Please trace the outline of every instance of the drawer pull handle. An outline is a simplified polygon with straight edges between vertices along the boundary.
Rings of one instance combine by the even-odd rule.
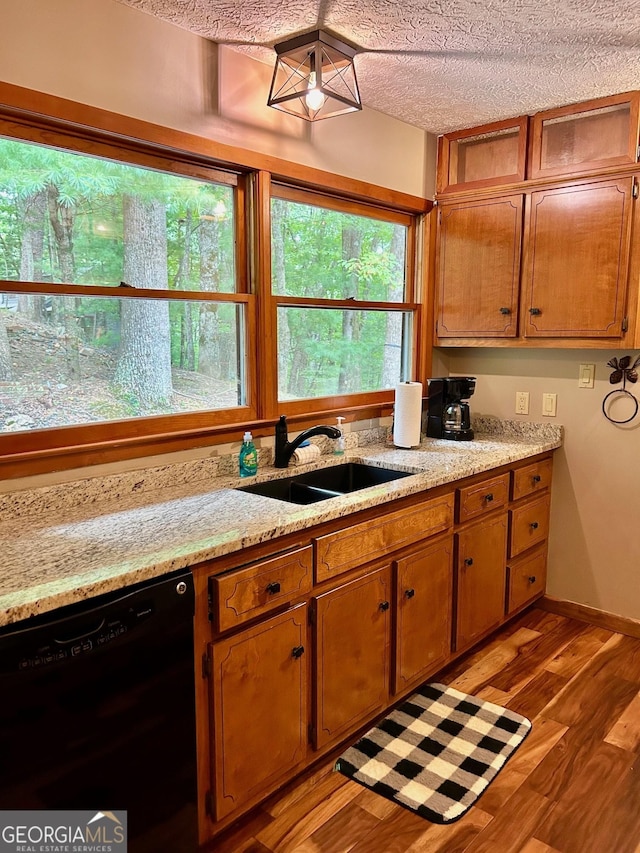
[[[532,478],[533,483],[539,483],[541,480],[541,476],[539,475],[534,475]]]
[[[281,589],[281,586],[279,582],[270,582],[266,588],[266,592],[271,595],[279,593]]]
[[[500,313],[503,315],[510,315],[511,311],[511,309],[507,307],[501,307],[500,309]]]
[[[294,659],[298,659],[303,655],[305,650],[303,645],[299,645],[301,646],[297,646],[292,649],[292,656]]]
[[[382,601],[379,606],[379,609],[384,612],[388,610],[390,606],[389,601]]]
[[[492,502],[494,499],[494,495],[491,493],[489,493],[485,495],[485,501],[488,502]]]
[[[529,309],[529,313],[534,316],[538,316],[542,313],[541,309],[534,307],[533,307]]]
[[[474,565],[473,564],[473,558],[469,557],[464,559],[464,564],[468,566]]]
[[[411,588],[406,590],[405,591],[405,595],[407,599],[412,599],[415,595],[415,589]]]
[[[536,576],[530,576],[529,575],[528,580],[530,584],[534,584],[536,581]]]
[[[539,527],[539,523],[536,521],[534,521],[530,523],[530,528],[533,530],[537,529]]]

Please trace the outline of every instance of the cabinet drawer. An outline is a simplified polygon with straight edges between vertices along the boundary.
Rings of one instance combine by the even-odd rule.
[[[515,509],[510,512],[511,520],[510,547],[509,551],[510,557],[514,557],[546,539],[548,534],[549,511],[550,499],[547,495]]]
[[[507,614],[512,613],[526,603],[542,594],[546,585],[546,577],[547,555],[546,548],[544,545],[529,554],[508,564],[508,591]]]
[[[513,471],[512,488],[512,500],[517,500],[541,490],[549,487],[551,483],[552,471],[552,459],[546,459],[541,461]]]
[[[210,586],[215,626],[218,631],[223,631],[238,625],[311,590],[312,584],[312,549],[310,545],[291,552],[286,553],[210,579]]]
[[[465,522],[505,505],[508,501],[509,473],[458,490],[459,497],[458,514],[459,523]]]
[[[389,513],[385,517],[356,524],[349,529],[332,533],[314,540],[316,552],[316,581],[320,582],[378,558],[388,555],[392,551],[446,530],[453,524],[453,493],[433,499],[418,506]]]

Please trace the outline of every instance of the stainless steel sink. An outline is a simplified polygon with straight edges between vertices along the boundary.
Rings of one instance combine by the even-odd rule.
[[[346,463],[288,477],[238,487],[239,491],[257,494],[296,504],[310,504],[409,476],[410,473],[358,463]]]

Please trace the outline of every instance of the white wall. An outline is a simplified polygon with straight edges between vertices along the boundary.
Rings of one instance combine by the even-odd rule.
[[[421,130],[370,109],[312,124],[265,106],[273,68],[227,47],[217,48],[216,44],[113,0],[2,0],[0,34],[0,80],[209,138],[419,196],[433,197],[435,164],[435,138]]]
[[[565,427],[564,447],[555,453],[549,557],[548,591],[550,595],[640,620],[640,542],[637,513],[640,509],[640,414],[627,426],[616,426],[605,419],[601,409],[604,396],[615,387],[609,384],[610,369],[606,362],[614,355],[621,356],[632,351],[578,350],[506,350],[494,349],[440,350],[439,356],[453,374],[476,376],[478,381],[471,403],[475,412],[519,420],[546,421],[541,413],[542,393],[557,393],[557,422]],[[580,363],[594,363],[596,367],[595,387],[591,390],[577,387]],[[530,391],[530,412],[528,416],[514,415],[516,391]],[[610,412],[614,418],[622,419],[632,412],[628,402],[619,401]],[[640,389],[627,385],[639,396]]]

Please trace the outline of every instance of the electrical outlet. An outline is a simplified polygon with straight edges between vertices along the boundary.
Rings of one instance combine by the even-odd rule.
[[[557,394],[553,393],[544,393],[542,396],[542,416],[555,417],[557,408]]]
[[[529,392],[516,392],[516,396],[515,413],[525,415],[529,413]]]

